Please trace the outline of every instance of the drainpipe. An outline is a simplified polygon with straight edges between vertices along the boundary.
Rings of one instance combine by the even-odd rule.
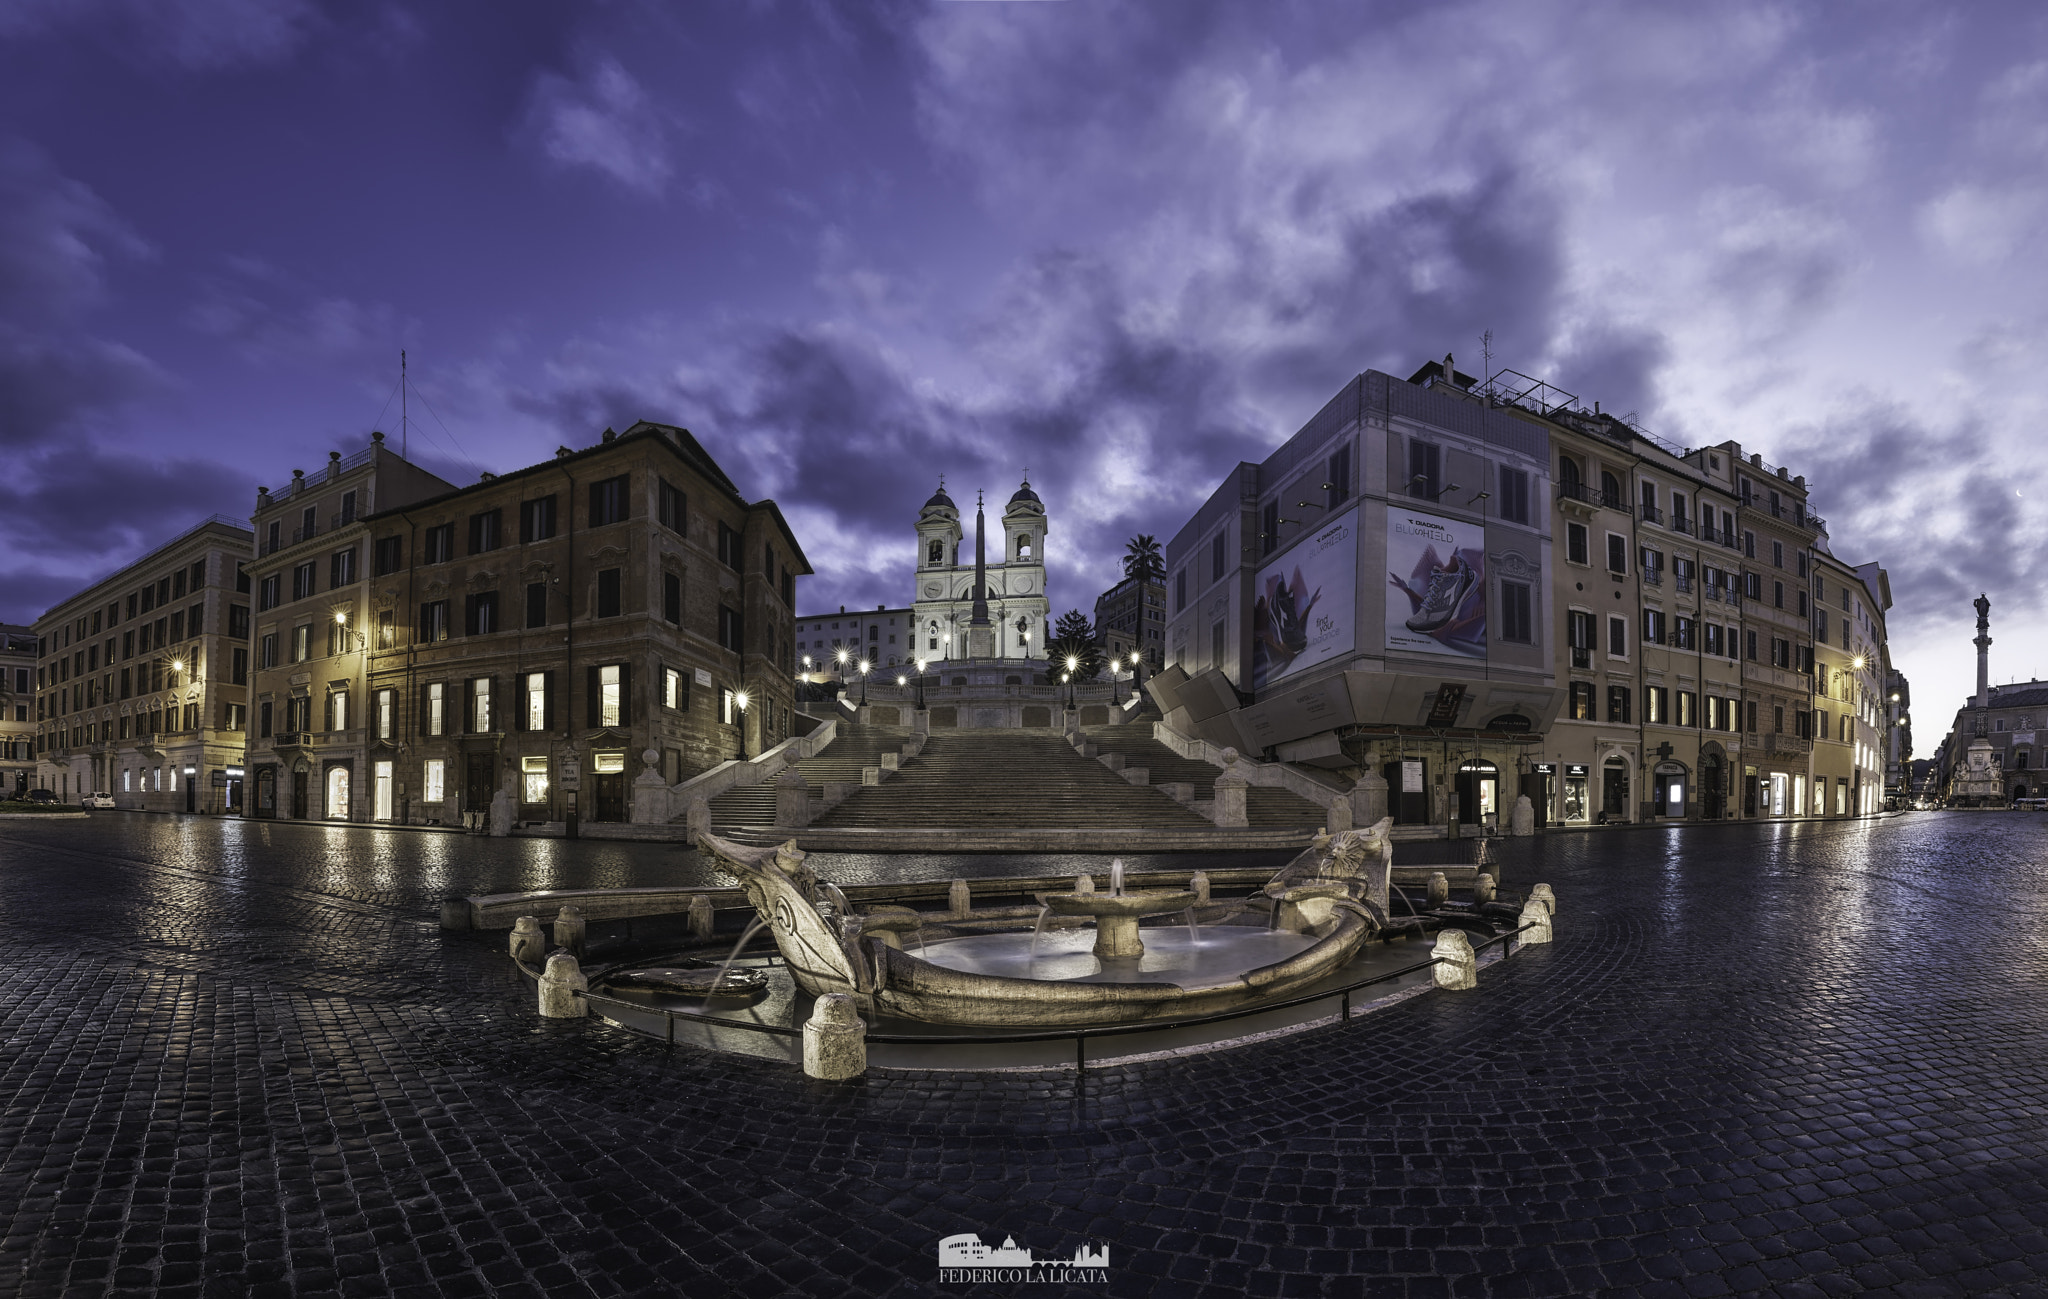
[[[576,500],[576,483],[572,473],[564,469],[564,478],[567,484],[565,547],[566,551],[567,584],[564,589],[565,644],[564,657],[565,666],[563,731],[566,753],[574,755],[574,707],[573,594],[575,570],[573,537]],[[579,790],[568,791],[564,809],[565,837],[572,839],[580,838],[580,770],[579,766]]]

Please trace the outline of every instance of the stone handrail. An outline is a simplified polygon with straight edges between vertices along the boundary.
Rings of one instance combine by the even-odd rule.
[[[700,799],[708,801],[733,789],[747,787],[774,777],[793,762],[815,756],[836,740],[838,719],[822,722],[807,735],[791,737],[753,759],[727,761],[668,789],[668,813],[664,820],[673,820],[686,814],[693,803]]]
[[[1239,752],[1236,767],[1250,785],[1282,788],[1326,810],[1341,800],[1348,800],[1349,794],[1306,776],[1287,764],[1255,762]],[[1219,768],[1229,766],[1223,756],[1225,748],[1199,738],[1183,736],[1162,721],[1154,721],[1153,726],[1154,739],[1184,758],[1202,761]]]

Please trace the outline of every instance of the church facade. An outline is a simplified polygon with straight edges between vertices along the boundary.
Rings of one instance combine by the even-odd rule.
[[[921,507],[917,521],[917,564],[914,575],[911,657],[936,662],[975,660],[1020,660],[1042,655],[1050,632],[1045,560],[1048,524],[1045,506],[1026,481],[1009,500],[1002,515],[1000,548],[990,545],[983,503],[978,500],[973,538],[965,537],[959,509],[940,482],[940,489]]]

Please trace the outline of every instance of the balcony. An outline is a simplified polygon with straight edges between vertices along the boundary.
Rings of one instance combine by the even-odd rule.
[[[1646,566],[1641,569],[1641,580],[1645,585],[1657,586],[1662,584],[1662,570],[1652,567]]]
[[[1693,526],[1691,521],[1688,517],[1681,515],[1673,515],[1670,521],[1670,527],[1676,532],[1689,535],[1693,532]]]
[[[1641,521],[1662,525],[1663,517],[1659,508],[1652,504],[1646,502],[1641,504],[1639,508]]]
[[[1582,482],[1559,482],[1557,486],[1558,496],[1561,501],[1573,501],[1596,506],[1602,504],[1602,495],[1597,489],[1590,487]]]
[[[1712,585],[1702,587],[1702,593],[1706,599],[1718,602],[1723,599],[1723,589]]]
[[[1571,666],[1576,669],[1590,670],[1592,666],[1592,654],[1590,649],[1581,647],[1572,647],[1571,652]]]
[[[1810,754],[1814,743],[1809,739],[1790,734],[1780,733],[1766,733],[1764,737],[1764,749],[1768,753],[1803,755]]]
[[[1691,593],[1693,589],[1693,579],[1687,575],[1679,574],[1674,576],[1674,589],[1680,593]]]

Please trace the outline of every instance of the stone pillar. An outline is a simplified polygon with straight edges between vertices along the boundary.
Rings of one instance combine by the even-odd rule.
[[[635,778],[632,796],[631,819],[632,824],[662,824],[670,820],[668,786],[660,771],[661,755],[658,749],[648,748],[642,752],[643,771]]]
[[[1447,928],[1440,931],[1430,956],[1440,962],[1432,967],[1435,986],[1448,990],[1472,990],[1478,988],[1477,957],[1466,934],[1461,929]]]
[[[865,1043],[865,1022],[858,1017],[855,999],[846,993],[829,993],[820,996],[802,1030],[803,1069],[810,1077],[827,1080],[842,1080],[863,1075],[867,1066]]]
[[[686,814],[686,830],[688,841],[695,843],[702,834],[710,832],[712,825],[712,819],[709,799],[699,796],[692,799]]]
[[[553,925],[554,947],[569,952],[580,960],[586,954],[586,923],[581,908],[571,905],[564,905],[560,909]]]
[[[691,899],[688,909],[688,931],[693,939],[710,939],[715,928],[715,910],[708,896],[699,893]]]
[[[1333,800],[1327,812],[1325,829],[1328,834],[1333,835],[1353,829],[1353,809],[1348,798],[1340,797]]]
[[[1520,941],[1530,944],[1551,943],[1553,932],[1551,914],[1540,899],[1532,896],[1526,902],[1518,919],[1518,926],[1528,926],[1520,935]]]
[[[1214,783],[1214,824],[1220,827],[1244,827],[1248,825],[1247,812],[1247,780],[1232,767],[1219,774]]]
[[[1476,876],[1474,888],[1474,896],[1475,904],[1483,905],[1494,901],[1496,889],[1496,882],[1491,874],[1482,872]]]
[[[781,828],[801,828],[810,822],[810,790],[802,773],[796,767],[792,766],[785,769],[776,779],[775,804],[775,824]]]
[[[488,832],[491,837],[509,837],[514,818],[514,806],[511,792],[501,785],[493,795],[489,808]]]
[[[901,769],[901,752],[884,752],[879,755],[879,765],[884,772],[893,772]]]
[[[1531,891],[1530,898],[1542,902],[1548,914],[1554,916],[1556,909],[1556,899],[1551,887],[1546,883],[1538,883]]]
[[[588,980],[580,971],[579,963],[573,955],[559,951],[550,955],[538,986],[538,1009],[541,1016],[553,1018],[578,1018],[587,1016],[588,1008],[584,1000],[576,994],[587,990]]]
[[[536,964],[541,963],[546,955],[547,943],[537,918],[533,916],[522,916],[516,920],[510,935],[509,946],[510,954],[514,960]]]
[[[1535,834],[1535,820],[1532,800],[1526,795],[1519,795],[1511,811],[1509,830],[1511,837],[1527,837]]]
[[[1350,796],[1352,807],[1354,825],[1369,826],[1376,824],[1388,815],[1389,787],[1384,777],[1375,772],[1369,772],[1356,782]]]
[[[1440,907],[1447,903],[1449,898],[1449,885],[1445,872],[1437,871],[1431,874],[1427,883],[1426,896],[1429,906]]]
[[[972,912],[972,899],[970,886],[964,879],[955,879],[951,884],[949,891],[949,915],[954,918],[967,918]]]

